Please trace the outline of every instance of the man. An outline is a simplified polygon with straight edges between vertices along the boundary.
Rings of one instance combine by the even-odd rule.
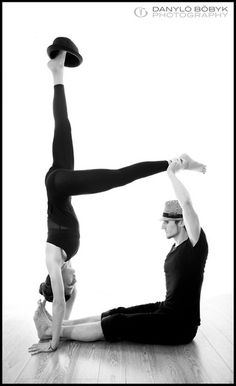
[[[189,343],[195,338],[200,321],[200,297],[205,265],[208,253],[208,246],[205,234],[200,225],[199,219],[193,207],[189,193],[181,181],[175,176],[180,169],[188,169],[189,156],[185,156],[171,161],[167,170],[167,174],[173,187],[177,200],[167,201],[162,218],[162,227],[165,231],[167,239],[174,238],[175,242],[165,260],[164,268],[166,279],[166,300],[159,302],[146,304],[127,308],[123,307],[115,308],[99,315],[72,321],[64,321],[62,327],[60,336],[63,338],[82,341],[88,341],[105,340],[113,342],[123,340],[145,343],[164,344],[172,345]],[[51,337],[51,318],[45,308],[45,303],[40,303],[37,312],[37,324],[40,328],[39,338],[44,339]],[[48,350],[48,343],[41,342],[28,350],[32,355]],[[195,170],[205,173],[205,166]]]

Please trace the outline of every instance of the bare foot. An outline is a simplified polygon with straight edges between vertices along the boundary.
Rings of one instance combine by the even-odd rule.
[[[190,156],[185,153],[183,154],[181,154],[179,158],[180,158],[181,161],[183,166],[183,169],[187,170],[191,170],[200,172],[204,174],[206,173],[206,165],[203,164],[196,161],[192,159],[191,158]]]
[[[52,72],[56,71],[61,70],[63,69],[66,55],[66,51],[60,51],[58,55],[53,59],[50,60],[47,65],[48,65],[48,67]]]
[[[37,310],[36,310],[33,318],[34,320],[38,335],[39,339],[42,340],[50,339],[52,336],[52,330],[51,323],[46,316],[45,312],[44,314],[42,303],[37,303],[39,304]]]

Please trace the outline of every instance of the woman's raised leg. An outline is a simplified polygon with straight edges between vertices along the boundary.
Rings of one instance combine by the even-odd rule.
[[[53,107],[53,112],[55,124],[53,143],[52,149],[53,153],[53,164],[51,169],[63,168],[73,170],[74,168],[74,157],[73,146],[70,123],[68,117],[66,100],[64,86],[63,82],[64,70],[64,64],[66,53],[66,51],[61,51],[56,58],[49,61],[48,66],[52,73],[53,77],[54,88]]]

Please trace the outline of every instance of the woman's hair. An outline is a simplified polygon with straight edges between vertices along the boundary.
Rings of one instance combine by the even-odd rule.
[[[44,296],[45,299],[49,302],[53,302],[53,292],[52,290],[50,277],[49,274],[46,278],[45,282],[41,283],[39,289],[39,293]],[[71,295],[69,295],[65,294],[65,301],[68,301],[70,299]]]

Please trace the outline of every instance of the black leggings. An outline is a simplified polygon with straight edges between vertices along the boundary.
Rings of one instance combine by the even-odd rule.
[[[198,330],[198,326],[178,319],[166,312],[163,306],[163,302],[156,302],[130,307],[118,307],[102,313],[101,318],[101,324],[105,340],[113,342],[126,340],[141,343],[172,345],[186,344],[191,342],[194,338]]]
[[[118,169],[104,169],[82,170],[74,170],[74,156],[70,122],[68,118],[64,87],[62,84],[54,85],[54,91],[53,108],[55,123],[55,127],[53,143],[53,164],[46,176],[46,180],[51,175],[51,183],[48,183],[49,193],[53,193],[58,196],[69,196],[102,192],[117,187],[122,186],[140,178],[146,177],[164,171],[168,168],[168,164],[167,160],[159,161],[142,162]]]

